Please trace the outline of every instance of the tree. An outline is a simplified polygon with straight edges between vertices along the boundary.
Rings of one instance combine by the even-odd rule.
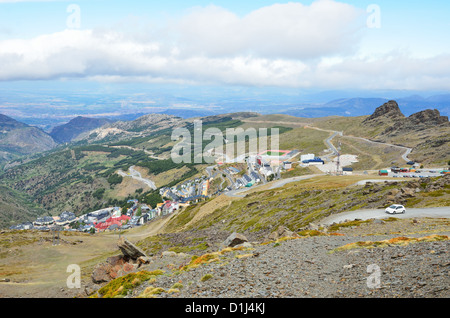
[[[153,207],[156,207],[157,204],[163,202],[161,197],[158,192],[155,191],[145,197],[143,202]]]
[[[102,199],[105,192],[105,189],[103,188],[99,188],[101,189],[97,189],[92,195],[93,197],[99,199],[97,200],[101,200]]]
[[[111,186],[113,185],[122,183],[123,179],[123,177],[115,173],[109,176],[107,180],[110,184]]]

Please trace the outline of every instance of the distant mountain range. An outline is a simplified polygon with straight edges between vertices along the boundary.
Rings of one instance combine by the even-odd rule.
[[[212,117],[225,113],[235,113],[243,110],[236,110],[219,113],[218,111],[202,110],[187,109],[162,109],[151,114],[138,113],[123,115],[124,118],[119,121],[117,116],[113,119],[79,116],[61,125],[54,127],[51,132],[47,133],[41,129],[18,121],[5,115],[0,115],[0,164],[17,158],[21,156],[50,150],[61,144],[83,139],[87,141],[100,140],[106,138],[120,139],[124,136],[128,137],[137,136],[145,132],[173,127],[185,121],[195,117]],[[282,114],[306,118],[319,118],[331,116],[356,117],[371,115],[378,106],[389,103],[389,99],[379,98],[367,98],[348,98],[338,99],[322,104],[306,104],[296,107],[289,103],[275,107],[266,107],[266,111],[260,113]],[[436,95],[426,98],[417,95],[396,99],[398,107],[403,116],[410,116],[426,109],[438,110],[439,115],[450,116],[450,94]],[[425,113],[425,117],[433,114]],[[257,114],[248,110],[247,113]],[[98,130],[106,127],[107,129]]]
[[[378,98],[346,98],[342,99],[338,99],[319,105],[305,105],[297,107],[293,107],[289,109],[281,111],[277,113],[285,114],[297,117],[312,118],[331,116],[361,116],[370,115],[376,107],[385,103],[389,102],[390,99]],[[403,114],[407,116],[425,109],[438,109],[442,115],[450,116],[450,94],[446,95],[437,95],[426,98],[419,96],[413,96],[397,99],[396,100]]]
[[[25,124],[5,115],[0,114],[0,164],[13,160],[21,156],[33,154],[50,150],[56,148],[58,144],[70,142],[81,134],[112,122],[111,120],[105,119],[90,118],[84,117],[77,117],[73,119],[66,124],[55,127],[50,134],[45,132],[39,128]]]

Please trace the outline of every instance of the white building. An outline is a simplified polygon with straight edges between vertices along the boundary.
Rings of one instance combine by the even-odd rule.
[[[304,154],[306,155],[301,155],[301,159],[300,161],[302,162],[308,160],[313,160],[315,158],[315,154]]]

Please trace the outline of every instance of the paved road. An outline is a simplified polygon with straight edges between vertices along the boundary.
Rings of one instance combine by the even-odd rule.
[[[281,187],[289,183],[305,180],[319,176],[326,175],[324,174],[315,174],[313,175],[309,175],[293,177],[281,180],[276,181],[269,189],[273,189]]]
[[[358,210],[349,212],[345,212],[330,216],[319,222],[325,225],[329,225],[333,223],[337,223],[342,221],[359,219],[363,220],[372,219],[380,219],[392,217],[401,218],[420,218],[424,217],[437,218],[450,218],[450,207],[428,208],[406,208],[406,214],[396,214],[394,215],[385,213],[384,209],[364,210]]]
[[[313,175],[309,175],[293,177],[286,179],[275,181],[273,183],[270,187],[269,189],[273,189],[281,187],[289,183],[295,182],[312,178],[319,176],[326,175],[324,174],[317,174]],[[233,197],[237,197],[242,198],[246,196],[245,192],[246,192],[250,190],[261,186],[265,184],[266,183],[261,183],[250,188],[243,188],[236,190],[229,191],[224,193],[228,196]],[[245,193],[243,194],[240,193]]]
[[[337,132],[337,131],[333,133],[334,134],[325,140],[325,141],[332,153],[337,156],[339,153],[335,146],[331,143],[331,140],[338,135],[342,136],[343,134],[341,132]]]
[[[147,150],[143,149],[135,148],[128,146],[112,146],[108,145],[109,148],[124,148],[129,149],[135,151],[142,151],[147,154],[150,158],[158,160],[166,160],[163,158],[161,158],[154,155],[153,152],[151,152]]]
[[[346,138],[350,138],[357,139],[370,143],[379,144],[398,148],[406,150],[402,157],[404,161],[407,162],[411,161],[408,157],[408,155],[412,152],[412,148],[410,148],[403,146],[397,145],[381,142],[370,140],[366,138],[353,136],[345,135]],[[323,129],[317,127],[306,125],[305,128],[306,128],[314,129],[322,131],[331,132],[334,134],[332,136],[326,139],[326,144],[328,145],[332,152],[337,153],[337,151],[333,144],[332,146],[331,140],[338,135],[343,136],[344,136],[342,132],[335,131],[331,130]]]
[[[390,182],[410,181],[410,179],[402,179],[404,178],[396,180],[392,179],[371,179],[363,180],[359,181],[352,185],[356,186],[360,186],[364,185],[369,182],[374,183],[383,183],[387,181]]]
[[[121,170],[118,171],[118,174],[124,177],[130,177],[135,179],[144,183],[154,190],[158,189],[157,188],[154,182],[148,179],[143,178],[139,172],[134,169],[134,166],[131,166],[128,173],[126,173]]]
[[[411,161],[408,157],[408,155],[412,152],[412,148],[410,148],[403,146],[386,143],[377,141],[370,140],[365,138],[352,136],[346,136],[344,137],[350,138],[362,140],[370,143],[379,144],[394,147],[399,148],[405,150],[405,153],[402,155],[402,159],[406,161],[404,162],[407,162]]]

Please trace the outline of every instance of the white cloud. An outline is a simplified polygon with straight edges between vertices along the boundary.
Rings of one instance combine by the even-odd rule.
[[[174,28],[179,35],[179,43],[185,52],[194,55],[201,53],[207,56],[218,56],[243,55],[250,54],[265,57],[280,57],[297,59],[316,58],[325,55],[347,53],[354,48],[354,44],[360,35],[359,29],[364,25],[361,17],[363,12],[349,5],[329,0],[321,0],[312,3],[309,7],[299,3],[276,4],[258,9],[241,18],[229,11],[219,7],[211,5],[207,7],[195,9],[181,20]]]
[[[101,81],[146,81],[150,82],[231,84],[248,85],[335,88],[422,89],[450,89],[450,55],[443,55],[421,60],[395,51],[379,56],[359,56],[357,51],[361,33],[359,12],[354,7],[329,0],[319,0],[307,6],[298,3],[278,4],[262,8],[242,17],[222,8],[215,6],[193,9],[179,21],[157,32],[142,34],[142,30],[120,31],[109,29],[81,30],[66,30],[29,39],[4,40],[0,42],[0,81],[32,79],[83,78]]]

